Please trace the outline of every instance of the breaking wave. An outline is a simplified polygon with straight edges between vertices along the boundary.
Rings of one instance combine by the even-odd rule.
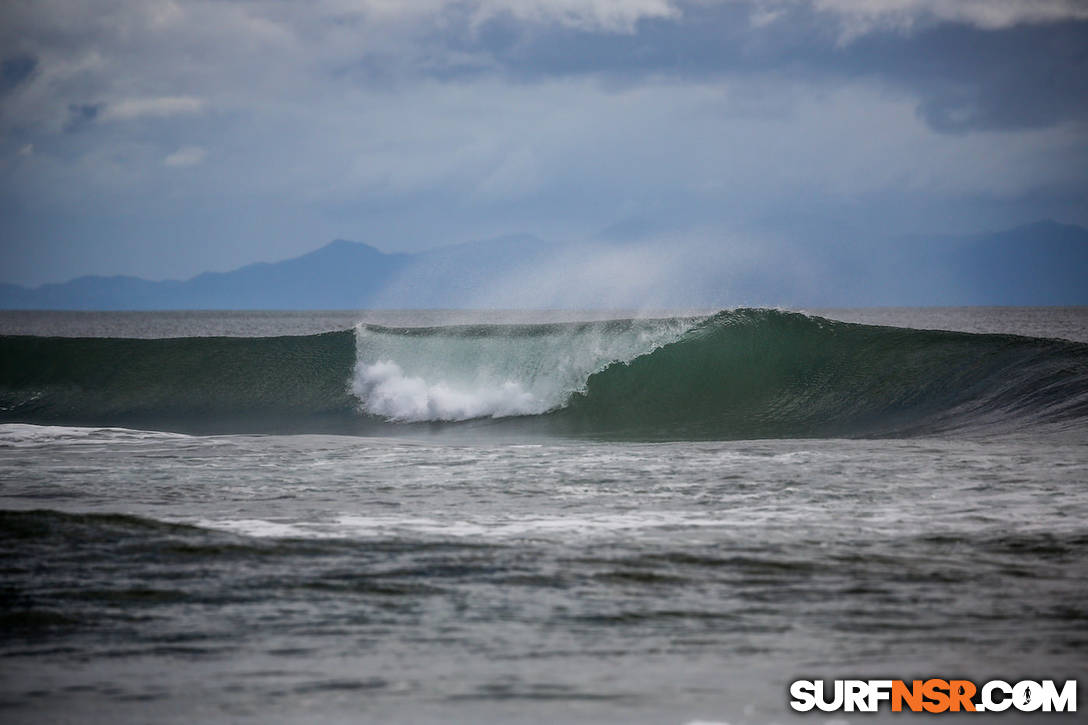
[[[352,388],[367,412],[394,421],[460,421],[469,419],[537,415],[562,407],[574,392],[582,390],[590,376],[617,362],[626,362],[677,340],[698,322],[693,317],[656,320],[623,320],[602,322],[511,326],[500,325],[397,328],[363,325],[357,328],[357,364]]]
[[[567,435],[649,439],[923,435],[960,431],[1006,431],[1045,425],[1082,430],[1088,416],[1088,345],[1060,340],[857,325],[776,310],[740,309],[705,317],[534,325],[491,325],[402,328],[363,325],[351,330],[301,337],[251,338],[191,338],[160,340],[0,337],[0,421],[77,425],[119,425],[191,432],[384,432],[422,426],[497,426]]]

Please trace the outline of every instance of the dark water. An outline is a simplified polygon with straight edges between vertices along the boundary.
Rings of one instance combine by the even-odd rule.
[[[354,330],[337,315],[54,315],[39,331],[69,339],[2,338],[0,453],[0,657],[0,717],[6,722],[517,722],[773,723],[791,721],[786,683],[799,677],[1075,679],[1088,663],[1088,349],[1088,314],[1074,310],[1013,310],[1008,330],[994,329],[994,310],[843,311],[839,318],[902,325],[894,330],[758,309],[665,318],[579,321],[530,313],[387,313]],[[260,336],[220,337],[247,318],[259,320]],[[952,320],[987,335],[919,331]],[[28,333],[26,314],[1,319],[7,332]],[[181,324],[203,329],[202,339],[167,339]],[[873,716],[807,716],[809,723]],[[1038,715],[1038,720],[1068,722],[1077,715]]]

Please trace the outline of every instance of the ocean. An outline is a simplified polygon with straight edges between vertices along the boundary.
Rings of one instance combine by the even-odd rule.
[[[6,723],[714,723],[743,724],[913,721],[933,715],[792,712],[788,684],[799,679],[1081,680],[1088,665],[1088,308],[905,308],[868,310],[558,311],[0,313],[0,718]],[[973,722],[1077,722],[1080,714],[1008,712]]]

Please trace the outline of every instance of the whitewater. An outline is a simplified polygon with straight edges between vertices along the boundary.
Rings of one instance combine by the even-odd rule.
[[[787,708],[789,681],[822,677],[1077,679],[1088,664],[1088,309],[1070,308],[829,310],[812,313],[745,308],[680,314],[622,312],[0,313],[0,648],[0,711],[5,722],[162,723],[727,723],[731,725],[812,722]],[[1005,723],[1034,722],[1031,716],[1005,713]],[[913,720],[886,712],[866,721]]]
[[[537,415],[564,407],[572,395],[585,389],[589,377],[614,364],[624,364],[674,342],[697,323],[697,319],[676,318],[519,326],[453,326],[437,328],[388,328],[361,324],[356,328],[357,362],[352,388],[365,412],[394,421],[455,421],[475,418]]]

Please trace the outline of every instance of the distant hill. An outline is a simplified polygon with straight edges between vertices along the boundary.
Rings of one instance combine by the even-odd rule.
[[[868,271],[884,290],[882,305],[1025,305],[1088,305],[1088,230],[1078,226],[1042,221],[1001,232],[966,236],[913,237],[896,240],[892,252],[881,257],[883,261]]]
[[[318,309],[579,306],[638,306],[706,307],[739,305],[858,306],[905,305],[1088,305],[1088,229],[1046,221],[992,234],[903,238],[867,246],[864,253],[846,254],[846,247],[796,240],[776,259],[772,250],[766,262],[741,264],[727,254],[641,247],[607,238],[591,247],[553,245],[528,235],[502,237],[440,248],[419,254],[387,254],[365,244],[339,239],[313,252],[280,262],[252,264],[229,272],[202,274],[187,280],[154,282],[131,277],[88,277],[32,288],[0,283],[0,308],[94,310],[153,309]],[[595,296],[594,284],[608,292]]]
[[[146,309],[349,309],[366,307],[375,293],[407,266],[412,256],[401,254],[386,254],[368,245],[344,240],[337,240],[313,252],[277,263],[256,263],[225,273],[205,273],[184,281],[153,282],[131,277],[81,277],[62,284],[47,284],[32,290],[8,284],[0,288],[0,308],[96,310]]]
[[[1000,233],[974,237],[954,251],[950,265],[962,284],[961,293],[965,299],[974,300],[974,304],[1002,305],[1039,305],[1088,304],[1088,229],[1046,221]]]

